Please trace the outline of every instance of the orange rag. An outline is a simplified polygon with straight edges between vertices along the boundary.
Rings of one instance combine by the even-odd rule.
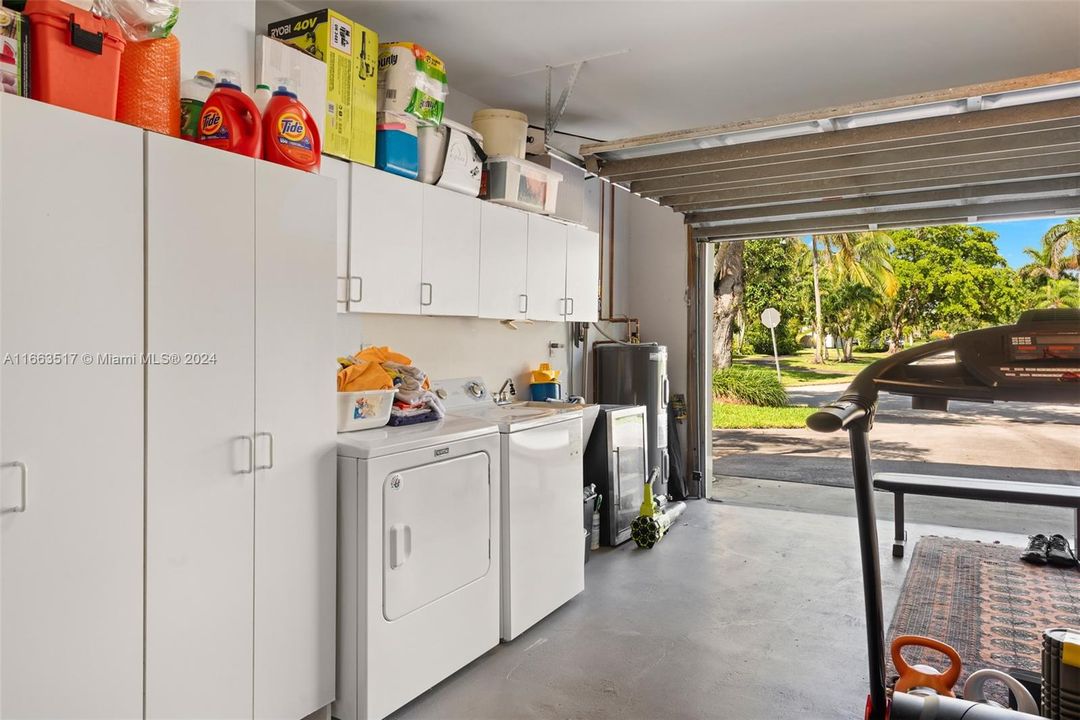
[[[337,392],[357,392],[371,390],[394,389],[393,377],[382,368],[382,362],[393,362],[403,365],[412,365],[411,358],[393,351],[388,347],[369,347],[358,352],[353,356],[354,364],[339,370],[337,377]]]

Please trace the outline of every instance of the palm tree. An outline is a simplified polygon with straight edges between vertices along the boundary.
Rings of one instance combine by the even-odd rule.
[[[895,295],[898,283],[890,262],[891,237],[884,231],[861,232],[829,234],[811,237],[815,306],[815,363],[823,362],[824,328],[822,317],[819,272],[819,265],[823,265],[828,277],[835,286],[850,284],[864,286],[886,297]],[[824,258],[822,263],[818,263],[818,243],[820,237]]]
[[[1075,283],[1068,279],[1049,280],[1046,285],[1040,290],[1037,308],[1075,308],[1080,307],[1080,290]]]
[[[1040,248],[1027,248],[1023,251],[1032,261],[1020,269],[1021,276],[1038,280],[1055,281],[1063,278],[1067,271],[1075,271],[1080,269],[1080,218],[1072,218],[1053,226],[1043,235]]]

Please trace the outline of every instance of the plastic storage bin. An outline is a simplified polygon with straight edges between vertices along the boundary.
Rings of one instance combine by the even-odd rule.
[[[338,392],[337,432],[349,432],[385,426],[389,420],[396,390],[375,390],[356,392]]]
[[[115,119],[121,54],[126,44],[118,22],[101,18],[89,12],[59,0],[28,0],[23,13],[30,19],[32,56],[31,61],[31,97],[41,101],[109,119]]]
[[[484,195],[490,201],[529,211],[547,214],[553,214],[556,207],[558,187],[562,179],[561,174],[539,165],[512,156],[490,156],[486,165]]]
[[[419,128],[419,180],[474,197],[479,194],[484,161],[483,138],[473,129],[445,119],[441,126],[424,126]]]
[[[376,153],[375,164],[377,168],[412,179],[417,179],[419,171],[418,138],[416,120],[406,115],[380,114],[376,127]]]

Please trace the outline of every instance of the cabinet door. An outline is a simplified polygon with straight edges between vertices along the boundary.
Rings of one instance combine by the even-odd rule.
[[[146,135],[147,348],[150,353],[208,353],[206,364],[155,364],[147,367],[147,463],[146,718],[239,718],[252,716],[253,549],[254,315],[254,159],[150,133]],[[208,194],[222,201],[208,203]]]
[[[3,132],[0,136],[0,234],[2,255],[0,349],[8,359],[2,366],[0,521],[2,580],[0,584],[0,686],[0,718],[135,718],[142,715],[143,455],[143,369],[138,356],[143,348],[143,133],[135,128],[0,93]],[[23,353],[72,353],[58,364],[39,363]]]
[[[254,718],[301,718],[334,700],[335,617],[336,383],[327,361],[334,356],[335,312],[327,278],[334,263],[334,184],[331,180],[269,163],[256,164],[256,305],[255,406],[256,410],[255,553]]]
[[[528,222],[528,266],[527,270],[528,318],[535,320],[563,321],[565,313],[565,283],[567,227],[544,216],[530,215]]]
[[[480,256],[480,199],[429,185],[423,185],[423,248],[422,253],[421,314],[433,315],[466,316],[475,317],[478,313],[478,289]]]
[[[580,322],[595,322],[599,320],[598,301],[599,271],[599,234],[577,226],[568,226],[567,233],[566,275],[566,320]]]
[[[356,287],[352,288],[356,302],[349,302],[349,310],[376,313],[420,314],[423,184],[352,162],[349,260]]]
[[[335,214],[336,262],[336,299],[338,312],[347,312],[351,290],[355,294],[358,289],[359,281],[350,280],[349,253],[350,195],[350,163],[339,159],[323,156],[321,167],[321,175],[336,180],[335,192],[337,201]],[[303,216],[313,218],[312,214],[305,211]]]
[[[527,280],[528,256],[528,215],[517,210],[492,203],[483,203],[481,212],[479,298],[479,317],[502,319],[525,318],[528,309]]]

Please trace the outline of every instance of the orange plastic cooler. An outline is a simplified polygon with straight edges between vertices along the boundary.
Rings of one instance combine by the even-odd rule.
[[[31,39],[31,94],[34,99],[110,119],[115,119],[120,58],[126,44],[120,28],[116,21],[104,19],[59,0],[27,0],[23,13],[30,19]]]

